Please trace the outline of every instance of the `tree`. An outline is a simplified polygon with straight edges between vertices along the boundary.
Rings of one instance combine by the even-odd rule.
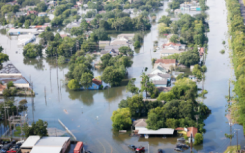
[[[134,83],[136,79],[135,78],[131,78],[133,79],[130,79],[127,86],[126,87],[127,91],[129,91],[133,94],[138,94],[139,90],[140,89],[136,87]]]
[[[47,122],[40,119],[35,123],[34,121],[31,126],[30,128],[27,123],[24,124],[23,129],[24,132],[26,137],[29,137],[31,135],[39,135],[40,137],[47,136],[48,136],[48,132],[47,130],[48,124]]]
[[[170,33],[170,29],[171,31],[170,27],[169,27],[164,23],[159,23],[158,26],[158,30],[160,34],[166,34]]]
[[[24,26],[25,24],[25,28],[28,29],[30,25],[29,20],[26,20]]]
[[[126,46],[123,46],[119,48],[119,52],[124,55],[127,55],[132,56],[133,54],[133,52],[130,47]]]
[[[63,56],[59,56],[58,59],[58,64],[64,64],[66,61],[65,57]]]
[[[14,87],[14,85],[13,81],[11,81],[7,83],[7,88],[10,89],[12,87]]]
[[[33,44],[30,43],[26,45],[23,50],[23,54],[25,57],[32,58],[36,58],[38,56],[42,56],[42,47],[41,45]]]
[[[117,68],[116,70],[113,66],[109,66],[107,67],[106,67],[103,73],[101,79],[102,77],[102,79],[105,83],[109,83],[112,86],[116,86],[120,85],[121,82],[124,77],[120,72]]]
[[[168,27],[170,25],[172,21],[171,21],[170,17],[164,15],[159,19],[158,23],[165,23]]]
[[[80,88],[79,82],[74,79],[73,79],[69,81],[68,84],[68,88],[71,90],[76,90]]]
[[[149,111],[147,121],[146,119],[147,127],[148,129],[157,130],[160,128],[166,127],[165,126],[165,121],[161,114],[162,112],[161,107],[157,107],[157,108],[152,109]]]
[[[178,41],[178,36],[176,35],[172,35],[170,39],[170,42],[175,43],[179,42]]]
[[[201,70],[202,70],[200,66],[197,64],[195,65],[194,66],[194,67],[192,71],[193,75],[196,76],[197,79],[201,80],[202,78],[202,74]]]
[[[122,108],[120,109],[120,108],[115,111],[113,111],[113,115],[112,115],[111,119],[113,123],[112,125],[115,130],[126,130],[130,128],[132,124],[130,111],[129,110],[128,108]]]
[[[135,49],[140,48],[141,45],[139,41],[135,41],[134,43],[134,47]]]
[[[203,135],[199,133],[196,133],[195,138],[194,145],[198,145],[203,143]]]
[[[163,100],[167,102],[172,100],[176,97],[175,96],[172,92],[161,92],[158,97],[157,100],[162,101]]]
[[[198,64],[200,59],[199,55],[198,54],[198,53],[191,51],[187,51],[183,53],[182,54],[180,58],[180,63],[185,65],[186,66],[190,67],[190,65]]]
[[[37,4],[37,10],[40,12],[45,12],[47,9],[47,5],[43,2],[41,2]]]
[[[0,54],[0,63],[1,65],[4,61],[5,62],[9,60],[9,56],[7,54],[1,53]]]
[[[85,89],[91,86],[92,84],[93,74],[89,73],[85,72],[87,73],[83,73],[81,78],[80,81],[81,87],[82,85]]]

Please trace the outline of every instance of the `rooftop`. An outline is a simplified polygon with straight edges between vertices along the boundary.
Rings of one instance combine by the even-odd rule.
[[[172,76],[170,74],[166,74],[158,73],[156,74],[148,74],[148,75],[150,78],[155,76],[159,76],[163,78],[170,78]]]
[[[31,151],[30,153],[60,153],[62,148],[63,147],[44,147],[34,146]]]
[[[146,127],[147,126],[146,119],[137,119],[139,120],[135,120],[133,123],[134,126],[137,127]]]
[[[2,91],[7,87],[1,84],[0,85],[0,91]]]
[[[25,78],[21,76],[22,77],[15,76],[17,77],[0,77],[0,81],[5,84],[6,83],[10,82],[11,81],[14,83],[21,84],[29,83],[28,82]]]
[[[31,148],[36,144],[39,139],[40,141],[40,136],[29,136],[21,146],[20,148]]]
[[[176,64],[176,59],[158,59],[154,62],[157,63],[170,64]]]
[[[183,51],[181,51],[174,49],[163,49],[163,50],[159,52],[162,54],[171,53],[172,54],[177,53],[178,54],[182,52]]]
[[[195,136],[198,131],[199,130],[195,127],[189,127],[187,128],[188,132],[187,130],[187,136],[190,137],[191,137],[191,133],[193,138],[194,136],[195,138]]]
[[[158,91],[161,92],[168,92],[173,88],[171,87],[157,87]]]
[[[8,33],[15,32],[15,33],[22,32],[37,32],[37,29],[10,29],[8,32]]]
[[[3,63],[3,67],[0,71],[0,74],[14,74],[12,73],[17,74],[19,73],[20,74],[19,70],[11,63]]]
[[[162,80],[153,80],[152,82],[155,86],[156,84],[159,85],[167,85],[167,79],[163,78]]]
[[[139,129],[138,134],[148,134],[161,135],[165,135],[169,134],[173,135],[174,131],[174,129],[170,128],[163,128],[156,130],[150,130],[146,128],[141,128],[143,129]]]
[[[34,145],[37,146],[43,146],[62,147],[64,143],[70,139],[70,137],[43,137]]]
[[[102,85],[102,81],[100,80],[98,80],[94,78],[93,77],[92,82],[98,85]]]

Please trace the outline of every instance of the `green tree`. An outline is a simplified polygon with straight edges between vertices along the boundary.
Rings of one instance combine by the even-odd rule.
[[[65,57],[63,56],[59,56],[58,59],[58,64],[64,64],[66,61]]]
[[[136,79],[135,78],[131,78],[133,79],[130,79],[126,87],[127,91],[131,92],[133,94],[138,94],[139,90],[140,89],[136,87],[134,83],[135,83]]]
[[[29,137],[31,135],[39,135],[40,137],[47,136],[48,136],[48,132],[47,130],[48,124],[47,122],[40,119],[35,123],[34,121],[31,126],[30,128],[27,123],[24,124],[23,129],[24,132],[26,137]]]
[[[30,43],[26,45],[25,46],[23,50],[23,54],[25,57],[32,58],[36,58],[38,56],[42,56],[42,47],[41,45],[33,44]]]
[[[112,86],[116,86],[120,85],[121,82],[124,77],[120,72],[117,68],[116,70],[113,66],[109,66],[107,67],[106,67],[101,77],[102,79],[105,83],[109,83]]]
[[[201,80],[202,79],[202,75],[201,68],[197,63],[195,66],[194,64],[194,67],[192,71],[193,75],[196,76],[197,79]]]
[[[158,97],[157,100],[162,101],[163,100],[167,102],[168,101],[170,101],[174,99],[175,97],[175,95],[171,92],[161,92]]]
[[[83,73],[81,78],[80,81],[81,87],[82,85],[85,89],[91,86],[92,84],[93,74],[89,73],[85,72],[87,73]]]
[[[124,55],[127,55],[132,56],[133,54],[133,52],[130,47],[126,46],[123,46],[119,48],[119,52]]]
[[[134,43],[134,47],[135,49],[140,48],[141,45],[139,41],[135,41]]]
[[[158,30],[160,34],[166,34],[170,33],[170,29],[171,31],[170,27],[169,27],[164,23],[159,23],[158,26]]]
[[[126,130],[130,128],[132,124],[130,111],[129,110],[128,108],[123,108],[119,109],[115,110],[117,111],[113,111],[113,114],[111,118],[112,122],[113,122],[112,127],[116,130]]]
[[[157,108],[152,109],[149,111],[147,121],[146,119],[147,127],[148,129],[157,130],[160,128],[166,127],[165,126],[165,121],[161,114],[162,114],[162,110],[161,107],[157,107]]]
[[[175,43],[179,42],[178,41],[178,36],[177,35],[173,35],[172,37],[171,35],[170,42]]]
[[[76,90],[80,88],[79,82],[74,79],[73,79],[69,81],[68,84],[68,88],[71,90]]]
[[[194,145],[198,145],[203,143],[203,135],[199,133],[196,133],[195,137],[194,140],[195,138]]]
[[[7,88],[10,89],[12,87],[14,87],[14,85],[13,81],[11,81],[7,83]]]
[[[190,65],[198,64],[200,59],[199,54],[196,52],[191,51],[187,51],[183,53],[182,54],[180,58],[180,63],[185,65],[186,66],[190,67]]]
[[[159,19],[158,23],[165,23],[168,27],[171,23],[171,21],[170,17],[164,15]]]
[[[30,25],[29,20],[26,20],[24,26],[25,24],[25,28],[28,29]]]

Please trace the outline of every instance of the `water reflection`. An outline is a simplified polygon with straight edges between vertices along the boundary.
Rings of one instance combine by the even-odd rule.
[[[39,70],[43,71],[45,66],[44,67],[43,60],[42,58],[35,58],[37,59],[29,58],[25,58],[24,57],[23,62],[25,65],[30,65],[35,66],[33,67],[37,70]]]

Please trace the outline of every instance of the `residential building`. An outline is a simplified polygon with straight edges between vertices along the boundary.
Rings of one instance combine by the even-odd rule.
[[[103,10],[101,11],[99,11],[98,14],[103,14],[107,12]]]
[[[119,51],[117,50],[112,49],[110,50],[102,50],[100,54],[101,54],[102,57],[103,55],[108,53],[112,55],[114,57],[119,55]]]
[[[104,49],[105,47],[110,45],[110,41],[99,41],[99,47],[100,49]]]
[[[146,128],[142,128],[138,130],[138,134],[143,135],[144,135],[146,139],[150,136],[148,135],[173,135],[174,133],[174,129],[170,128],[161,128],[157,130],[151,130]]]
[[[55,1],[49,1],[47,4],[50,6],[56,6],[57,4],[57,2]]]
[[[162,67],[158,66],[156,67],[152,70],[150,74],[160,74],[158,73],[162,74],[165,74],[169,71],[166,69]]]
[[[119,51],[119,48],[123,46],[124,45],[111,45],[109,46],[105,46],[105,49],[103,50],[108,50],[115,49],[113,50]]]
[[[161,92],[168,92],[173,88],[171,87],[157,87],[158,91]]]
[[[75,3],[78,5],[79,6],[83,5],[82,4],[82,2],[79,1]]]
[[[176,9],[175,11],[174,9],[174,14],[177,15],[181,13],[181,10],[180,9]]]
[[[31,153],[65,153],[68,149],[70,145],[70,137],[43,137],[37,141],[30,152]]]
[[[116,37],[119,39],[124,39],[122,38],[129,40],[133,40],[135,34],[120,34]]]
[[[158,59],[155,61],[154,68],[156,68],[158,66],[162,67],[168,70],[169,72],[172,68],[173,70],[176,66],[176,59]]]
[[[32,42],[36,40],[36,36],[32,34],[28,34],[30,35],[22,35],[18,36],[18,45],[22,45],[23,46],[27,45],[27,44]]]
[[[171,79],[171,75],[167,73],[165,74],[160,73],[156,74],[148,74],[149,78],[150,81],[154,81],[158,80],[167,79],[170,83]]]
[[[35,144],[40,140],[40,136],[29,136],[25,141],[20,147],[21,153],[30,153]]]
[[[39,30],[44,30],[49,26],[47,25],[38,25],[33,28],[35,28]]]
[[[22,76],[20,72],[12,63],[8,62],[2,64],[2,69],[0,71],[0,77],[20,77]]]
[[[100,80],[98,80],[94,78],[92,80],[92,85],[86,89],[91,90],[99,90],[100,89],[102,85],[102,81]],[[83,87],[80,89],[85,89]]]
[[[133,13],[133,9],[124,9],[123,12],[125,13],[132,14]]]
[[[51,27],[51,23],[45,23],[42,25],[46,26]]]
[[[42,17],[47,16],[47,13],[45,12],[41,12],[37,14],[39,15],[37,16]]]
[[[4,94],[3,93],[3,90],[6,89],[7,86],[0,84],[0,95]]]
[[[33,10],[29,11],[27,11],[27,15],[34,14],[34,15],[38,15],[38,12]]]
[[[35,35],[39,33],[37,29],[11,29],[7,32],[9,36],[10,35],[14,35],[29,34],[34,34]]]
[[[186,47],[186,45],[185,44],[175,43],[170,42],[165,44],[162,46],[162,47],[166,49],[174,49],[182,51],[185,51]]]
[[[95,19],[93,18],[85,18],[86,22],[89,23],[93,20]]]
[[[160,56],[163,57],[164,57],[175,54],[179,54],[183,52],[183,51],[178,50],[174,49],[162,49],[162,51],[160,51]]]
[[[127,39],[123,37],[115,39],[112,41],[111,41],[110,45],[112,46],[117,45],[125,46],[129,46],[129,42],[128,39]]]
[[[153,80],[152,82],[155,86],[156,87],[167,87],[169,83],[167,79],[163,78],[162,80]]]
[[[16,12],[15,15],[16,18],[18,18],[22,16],[26,16],[26,13],[24,12]]]
[[[204,52],[204,48],[203,47],[198,50],[199,52],[199,56],[203,56]]]
[[[134,128],[135,126],[135,130],[144,129],[147,127],[146,119],[137,119],[139,120],[135,120],[133,123]]]
[[[183,74],[185,73],[183,72],[174,72],[174,75],[172,75],[176,78],[178,75]]]
[[[80,23],[82,22],[72,22],[68,24],[67,23],[66,29],[72,29],[73,27],[78,28],[76,27],[80,27]]]

